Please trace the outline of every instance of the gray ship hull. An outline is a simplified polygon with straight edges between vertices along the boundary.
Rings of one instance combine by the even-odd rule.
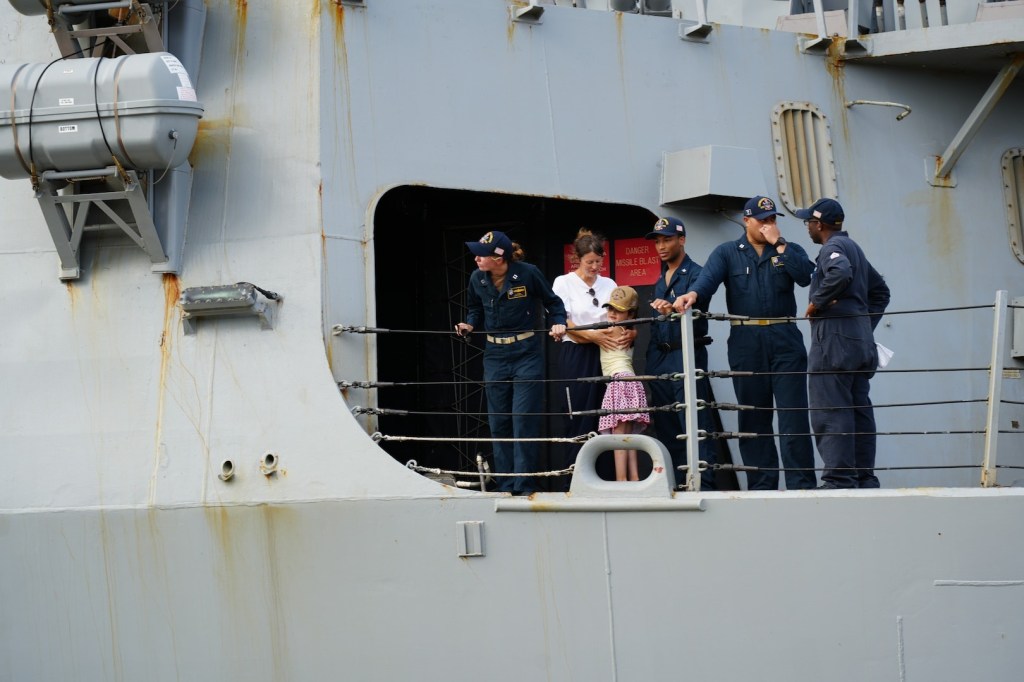
[[[4,516],[4,678],[13,679],[269,680],[274,679],[474,680],[479,679],[677,679],[683,675],[716,679],[829,680],[973,678],[980,666],[988,679],[1010,680],[1019,676],[1024,564],[1019,551],[1019,491],[928,491],[911,492],[706,495],[704,512],[572,513],[495,511],[494,499],[325,500],[282,504],[33,512]],[[484,557],[457,556],[457,523],[483,521]]]
[[[993,361],[993,301],[998,290],[1022,296],[1022,266],[1009,242],[1000,157],[1021,143],[1022,85],[1012,81],[960,156],[946,187],[929,174],[1009,57],[989,45],[899,51],[884,42],[859,60],[801,46],[808,35],[716,23],[702,42],[679,38],[694,22],[689,2],[674,19],[546,5],[539,24],[511,20],[522,5],[492,0],[367,0],[364,7],[320,0],[298,4],[209,0],[196,88],[203,105],[179,272],[159,275],[145,252],[123,238],[87,233],[82,242],[80,279],[62,284],[53,242],[28,180],[0,182],[0,306],[6,318],[0,349],[0,678],[12,680],[106,679],[637,680],[680,679],[867,680],[1018,679],[1023,669],[1024,488],[980,487],[982,463],[1023,467],[1021,361],[1012,338]],[[377,335],[331,334],[332,327],[426,318],[419,329],[448,330],[445,288],[429,264],[450,227],[477,229],[458,202],[479,210],[504,198],[565,203],[578,211],[634,211],[645,220],[617,226],[616,238],[643,236],[647,216],[669,213],[687,221],[687,250],[700,262],[719,243],[738,236],[735,206],[716,190],[681,200],[666,196],[665,155],[707,146],[740,149],[748,162],[707,174],[730,191],[752,170],[756,192],[778,195],[771,112],[780,101],[813,103],[828,120],[838,191],[854,235],[893,290],[892,311],[990,306],[887,317],[876,333],[904,370],[968,369],[878,375],[871,394],[878,405],[977,399],[876,412],[880,435],[878,462],[882,479],[882,491],[678,492],[674,499],[703,509],[663,511],[648,500],[625,512],[595,495],[590,512],[570,510],[581,497],[546,492],[524,501],[442,485],[401,466],[409,451],[382,448],[369,435],[401,424],[351,415],[352,406],[388,406],[386,396],[337,382],[373,381],[423,342],[410,337],[389,357]],[[270,330],[250,318],[201,320],[186,334],[179,297],[184,289],[246,281],[282,293]],[[43,18],[23,16],[0,2],[0,60],[47,63],[58,56]],[[555,255],[579,224],[536,226],[532,254],[556,271]],[[989,44],[1024,45],[1024,19],[1012,17],[990,25]],[[1003,378],[995,429],[985,434],[992,365]],[[780,223],[787,239],[817,253],[798,220],[787,214]],[[712,328],[711,367],[726,368],[725,327]],[[854,98],[907,103],[914,113],[898,122],[895,108],[845,105]],[[480,530],[482,556],[459,556],[468,523]],[[409,186],[448,198],[400,205]],[[736,401],[728,379],[714,380],[719,401]],[[957,38],[906,32],[912,44]],[[1006,486],[1024,475],[1007,467],[997,481]],[[722,413],[725,430],[737,430],[734,414]]]

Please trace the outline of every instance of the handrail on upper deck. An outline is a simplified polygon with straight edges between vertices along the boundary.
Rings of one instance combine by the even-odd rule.
[[[993,487],[997,485],[997,450],[1002,399],[1003,360],[1007,345],[1007,338],[1010,328],[1007,322],[1008,314],[1008,290],[998,290],[996,294],[994,305],[992,348],[989,367],[989,383],[987,399],[987,414],[984,432],[985,437],[980,484],[984,487]],[[706,435],[697,428],[697,401],[688,399],[686,406],[686,437],[688,468],[685,488],[691,491],[700,490],[698,443]],[[693,336],[693,318],[692,309],[688,309],[680,318],[682,333],[683,376],[686,382],[685,395],[696,396],[696,377],[703,373],[696,365],[691,340]]]

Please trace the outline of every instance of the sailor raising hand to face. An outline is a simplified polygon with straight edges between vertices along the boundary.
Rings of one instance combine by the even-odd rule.
[[[802,373],[807,370],[806,348],[800,331],[792,320],[796,315],[795,287],[809,285],[813,265],[800,244],[788,244],[779,232],[777,207],[770,197],[756,196],[747,201],[743,211],[744,233],[738,239],[719,245],[709,256],[699,277],[681,299],[675,309],[681,312],[700,301],[708,301],[721,285],[725,285],[727,311],[738,318],[731,321],[728,343],[729,367],[735,371],[775,374],[732,378],[738,402],[758,409],[741,411],[738,417],[740,431],[768,436],[773,434],[772,408],[778,408],[779,442],[787,489],[816,488],[813,449],[809,436],[806,379]],[[741,439],[740,451],[744,464],[759,467],[760,471],[747,473],[748,489],[778,489],[779,452],[772,437]]]

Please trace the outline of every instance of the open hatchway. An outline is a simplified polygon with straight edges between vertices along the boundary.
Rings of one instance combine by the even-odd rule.
[[[386,411],[378,420],[383,434],[425,437],[431,440],[381,443],[385,450],[402,463],[414,458],[422,466],[475,472],[479,454],[492,464],[490,443],[454,439],[488,437],[487,406],[482,384],[483,338],[478,335],[468,341],[455,336],[452,328],[466,317],[465,296],[468,279],[476,267],[464,242],[478,240],[486,231],[502,230],[523,247],[526,261],[539,267],[549,282],[569,269],[566,251],[582,226],[609,240],[608,275],[617,281],[637,274],[634,258],[624,258],[629,240],[641,240],[657,217],[643,207],[555,198],[410,186],[389,190],[378,203],[374,217],[375,271],[378,328],[407,332],[378,334],[378,381],[404,384],[379,389],[378,407]],[[543,344],[547,378],[542,435],[555,438],[578,435],[566,433],[567,424],[564,385],[559,382],[557,345],[549,341]],[[544,442],[541,449],[541,469],[559,469],[569,444]],[[637,373],[643,373],[648,333],[644,325],[639,326],[634,362]],[[634,284],[642,301],[649,301],[656,275]],[[611,452],[605,454],[598,470],[610,477]],[[388,414],[390,410],[404,410],[409,414]],[[558,489],[559,482],[551,480],[551,489]]]

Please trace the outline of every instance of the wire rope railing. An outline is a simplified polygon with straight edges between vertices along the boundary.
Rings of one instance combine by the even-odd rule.
[[[989,309],[994,311],[992,355],[989,366],[932,367],[831,371],[789,371],[701,370],[695,367],[692,351],[694,346],[712,341],[706,337],[694,339],[693,322],[698,316],[713,321],[750,321],[749,317],[695,311],[584,326],[579,329],[605,329],[615,326],[635,326],[655,322],[678,321],[683,337],[683,372],[625,377],[586,377],[519,380],[549,384],[565,384],[570,381],[600,383],[621,380],[649,383],[655,381],[684,382],[687,395],[696,395],[696,381],[709,378],[737,378],[764,376],[867,373],[873,376],[919,374],[988,372],[990,389],[986,398],[943,399],[846,406],[768,407],[725,402],[696,400],[624,410],[577,410],[530,412],[461,412],[462,416],[481,418],[527,416],[559,417],[668,412],[685,413],[687,426],[685,432],[675,437],[687,443],[687,464],[678,468],[683,472],[685,490],[698,490],[700,483],[698,472],[705,470],[739,472],[764,471],[823,471],[826,467],[769,467],[740,464],[701,462],[697,443],[708,440],[738,440],[818,435],[811,431],[804,433],[751,433],[739,431],[708,431],[697,428],[697,410],[789,412],[803,410],[808,412],[847,409],[900,409],[960,405],[987,405],[987,414],[983,428],[935,428],[836,432],[833,436],[986,436],[983,457],[979,464],[926,464],[873,466],[874,471],[980,469],[982,486],[995,486],[997,469],[1024,469],[1021,465],[997,463],[996,448],[999,437],[1023,433],[1017,420],[1012,421],[1013,428],[1000,427],[1000,407],[1024,405],[1024,401],[1002,398],[1002,374],[1020,369],[1002,366],[1007,332],[1007,312],[1018,306],[1007,305],[1007,293],[1000,291],[994,304],[955,306],[885,312],[883,316],[940,313]],[[448,381],[338,381],[339,388],[384,389],[407,387],[470,386],[485,387],[490,384],[515,383],[516,380],[489,381],[463,379]],[[375,432],[372,437],[379,442],[453,442],[476,443],[524,440],[461,436],[406,436]],[[452,414],[445,411],[356,406],[351,408],[353,415],[399,417],[442,417]],[[389,329],[359,326],[334,325],[333,334],[441,334],[455,336],[454,331]],[[595,433],[528,439],[535,442],[580,444],[596,437]],[[460,471],[435,467],[419,468],[455,476],[479,476],[479,471]],[[765,318],[793,322],[809,319],[801,317]],[[571,472],[561,469],[549,475],[564,476]],[[546,329],[537,329],[522,332],[547,333]],[[880,314],[846,315],[846,317],[875,316]],[[474,331],[470,336],[479,336],[487,333]],[[848,466],[835,470],[852,470]]]

